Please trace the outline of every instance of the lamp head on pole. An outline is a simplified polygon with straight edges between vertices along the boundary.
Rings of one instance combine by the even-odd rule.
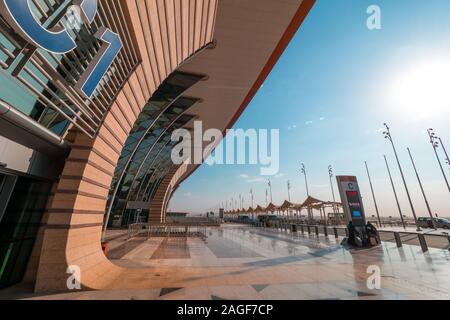
[[[390,127],[385,123],[383,124],[386,129],[387,130],[385,130],[381,133],[384,135],[385,139],[389,139],[392,143],[392,139],[390,131]]]
[[[435,149],[437,149],[439,146],[438,138],[433,128],[431,128],[427,130],[430,140],[430,142]]]

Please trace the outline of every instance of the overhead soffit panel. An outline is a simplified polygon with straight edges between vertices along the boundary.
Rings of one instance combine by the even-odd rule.
[[[204,74],[209,77],[207,81],[201,81],[186,92],[186,96],[194,96],[203,99],[203,103],[198,104],[190,109],[190,113],[197,114],[202,121],[204,130],[211,128],[225,130],[236,114],[269,60],[298,10],[303,1],[312,1],[306,0],[227,0],[219,2],[214,38],[217,42],[216,48],[210,50],[206,50],[183,65],[179,70],[183,71]],[[191,166],[185,177],[191,174],[197,166]]]

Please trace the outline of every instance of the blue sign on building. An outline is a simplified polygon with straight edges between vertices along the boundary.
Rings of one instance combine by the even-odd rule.
[[[64,54],[72,51],[76,48],[76,44],[67,29],[47,29],[36,18],[30,5],[30,0],[0,0],[0,8],[4,16],[15,30],[17,32],[30,43],[47,51],[56,54]],[[95,35],[103,44],[100,50],[94,58],[89,67],[85,70],[77,84],[76,87],[82,94],[89,98],[93,95],[98,85],[119,53],[123,46],[119,35],[102,26]],[[85,23],[91,24],[97,13],[97,0],[74,0],[72,3],[80,8],[81,17]]]

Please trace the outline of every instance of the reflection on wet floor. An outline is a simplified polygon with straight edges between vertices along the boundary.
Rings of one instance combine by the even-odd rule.
[[[120,244],[109,250],[108,254],[108,258],[113,260],[114,259],[120,259],[122,258],[128,253],[142,244],[145,240],[142,238],[134,238],[136,239],[131,239]]]
[[[212,252],[217,258],[252,258],[261,257],[261,255],[240,243],[227,239],[223,237],[223,232],[210,232],[210,236],[206,239],[206,245]]]
[[[189,247],[187,243],[187,238],[165,238],[160,244],[151,257],[151,259],[189,259],[190,257]]]

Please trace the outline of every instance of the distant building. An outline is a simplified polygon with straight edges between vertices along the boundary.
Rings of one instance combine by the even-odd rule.
[[[184,218],[188,216],[189,214],[190,213],[182,212],[167,212],[166,217],[169,218]]]

